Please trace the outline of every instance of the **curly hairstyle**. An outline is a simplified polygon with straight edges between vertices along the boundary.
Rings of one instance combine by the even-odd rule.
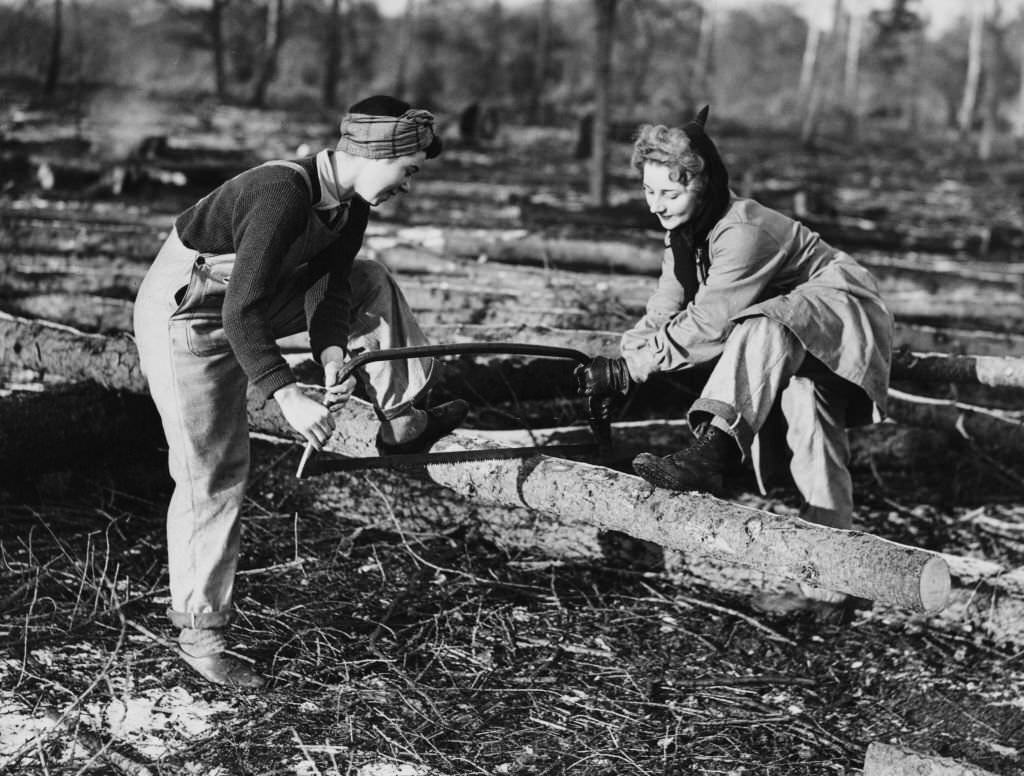
[[[646,162],[662,164],[670,168],[670,178],[686,185],[695,180],[701,180],[705,165],[704,159],[692,148],[690,140],[683,129],[661,125],[644,124],[638,128],[630,165],[641,173]]]

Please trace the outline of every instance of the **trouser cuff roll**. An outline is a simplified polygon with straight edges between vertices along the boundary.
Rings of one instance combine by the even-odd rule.
[[[214,612],[181,612],[168,608],[166,612],[172,624],[181,628],[204,629],[214,629],[227,627],[234,617],[234,610],[230,609]]]

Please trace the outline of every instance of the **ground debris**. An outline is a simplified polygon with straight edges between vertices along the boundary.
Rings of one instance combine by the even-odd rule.
[[[553,557],[540,548],[499,546],[473,525],[476,506],[437,486],[384,471],[295,481],[293,456],[258,443],[255,482],[247,508],[238,601],[242,616],[234,635],[238,649],[266,667],[273,680],[266,693],[238,696],[204,685],[153,638],[170,635],[161,615],[166,602],[162,512],[168,484],[152,461],[68,479],[58,497],[40,495],[33,503],[7,504],[0,534],[0,629],[6,650],[0,672],[0,700],[4,705],[1,759],[33,739],[35,707],[78,708],[92,726],[155,773],[289,773],[376,776],[454,776],[458,774],[821,774],[858,773],[868,743],[881,740],[974,763],[1000,775],[1015,773],[1024,714],[1024,665],[1018,651],[906,620],[863,616],[846,628],[763,618],[742,597],[663,570],[619,566],[598,557]],[[984,516],[1014,527],[1020,519],[1019,507],[1006,501],[988,507],[920,505],[903,492],[885,492],[914,517],[889,531],[940,520],[950,542],[985,525]],[[87,761],[50,739],[41,739],[15,765],[17,773],[76,773]]]

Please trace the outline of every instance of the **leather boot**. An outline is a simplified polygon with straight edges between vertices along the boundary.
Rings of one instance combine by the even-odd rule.
[[[469,410],[469,404],[460,398],[426,410],[427,419],[424,429],[419,435],[408,441],[391,444],[385,443],[379,431],[376,440],[376,447],[380,455],[412,454],[426,452],[442,437],[448,434],[463,422]]]
[[[227,644],[224,629],[197,628],[183,628],[178,638],[178,653],[183,661],[210,682],[239,689],[261,689],[266,683],[266,679],[245,662],[227,652]]]
[[[681,491],[703,491],[718,495],[724,490],[724,473],[731,458],[737,451],[737,443],[728,433],[708,423],[695,442],[685,449],[664,457],[659,457],[649,453],[642,453],[635,457],[632,463],[635,472],[649,482],[658,487]]]

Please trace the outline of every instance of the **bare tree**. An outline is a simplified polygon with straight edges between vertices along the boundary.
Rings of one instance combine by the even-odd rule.
[[[1019,53],[1019,87],[1016,108],[1013,120],[1013,137],[1019,148],[1024,142],[1024,7],[1022,7],[1018,18],[1017,29]]]
[[[552,4],[552,0],[542,0],[538,17],[537,49],[534,64],[533,88],[530,97],[530,112],[531,120],[535,123],[540,123],[544,120],[543,111],[544,97],[550,52],[550,39]]]
[[[405,10],[400,31],[400,37],[397,55],[398,60],[397,64],[394,88],[395,95],[401,98],[407,89],[407,74],[410,48],[414,37],[415,15],[415,0],[406,0]]]
[[[334,108],[337,104],[337,85],[339,78],[341,59],[341,0],[330,0],[330,8],[326,26],[325,48],[324,52],[325,64],[324,76],[322,86],[322,102],[325,107]]]
[[[635,27],[634,33],[627,38],[629,50],[625,60],[630,63],[627,68],[629,89],[629,100],[632,113],[637,113],[641,108],[646,97],[647,80],[651,70],[651,64],[656,52],[654,44],[655,29],[660,9],[656,8],[651,9],[640,3],[635,3],[633,16]]]
[[[800,76],[798,84],[798,102],[805,106],[809,103],[816,70],[818,56],[822,34],[822,27],[812,19],[808,21],[808,31],[802,60]]]
[[[982,69],[982,51],[984,36],[985,3],[979,0],[972,4],[971,24],[968,53],[968,63],[964,89],[958,116],[958,126],[962,134],[966,134],[970,132],[975,115]]]
[[[1004,50],[1006,30],[1001,21],[1001,0],[994,0],[989,17],[986,24],[987,44],[984,48],[984,84],[981,102],[982,116],[982,129],[978,143],[978,154],[980,159],[989,160],[992,156],[998,131],[998,111],[1003,82],[1002,73],[1002,54]]]
[[[210,38],[214,67],[215,88],[218,99],[222,101],[227,100],[228,94],[226,72],[224,32],[224,15],[230,0],[212,0],[209,12],[210,32]]]
[[[612,51],[614,39],[617,0],[593,0],[596,13],[594,67],[594,114],[592,142],[593,153],[591,161],[590,180],[590,197],[595,205],[602,206],[607,205],[607,190],[606,173],[608,144],[609,110],[609,99],[612,77]]]
[[[505,70],[503,63],[505,58],[504,23],[504,14],[501,0],[493,0],[488,21],[490,36],[490,42],[489,53],[486,65],[491,75],[490,97],[500,100],[506,93],[505,78]]]
[[[832,26],[829,36],[828,56],[818,67],[812,66],[810,73],[809,93],[806,98],[805,110],[801,131],[801,141],[805,144],[812,143],[817,132],[823,105],[830,90],[830,82],[836,73],[842,52],[840,42],[842,38],[843,0],[833,0]]]
[[[844,102],[849,106],[854,114],[859,116],[859,83],[860,53],[863,34],[864,20],[864,15],[857,10],[851,9],[848,19],[848,23],[846,39],[843,93]]]
[[[692,95],[699,100],[708,100],[708,84],[711,67],[711,61],[715,31],[715,8],[710,0],[705,0],[700,6],[700,22],[698,42],[693,62],[692,77]]]
[[[265,106],[267,90],[277,72],[278,59],[284,36],[285,0],[267,0],[266,10],[263,49],[250,102],[254,106]]]
[[[63,0],[54,0],[53,23],[50,51],[44,87],[44,94],[53,95],[59,85],[62,63],[63,25]]]

